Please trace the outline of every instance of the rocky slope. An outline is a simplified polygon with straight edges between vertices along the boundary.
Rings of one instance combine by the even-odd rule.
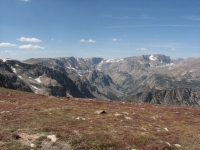
[[[1,76],[5,76],[11,80],[14,78],[16,81],[14,82],[9,80],[9,84],[14,84],[19,85],[23,87],[24,91],[32,91],[38,94],[43,94],[57,96],[64,96],[69,95],[77,97],[89,97],[93,98],[94,96],[86,89],[85,93],[84,93],[78,89],[77,85],[66,75],[59,71],[51,69],[47,67],[39,65],[33,64],[26,64],[18,61],[12,60],[8,60],[4,62],[2,60],[1,62],[2,66],[5,68],[1,69]],[[1,85],[4,87],[10,88],[8,85],[7,87],[5,83]],[[22,89],[17,87],[13,89],[23,90]]]
[[[91,58],[87,59],[79,58],[70,57],[66,58],[62,58],[52,59],[49,58],[31,59],[24,61],[25,63],[36,64],[42,65],[59,71],[62,72],[71,78],[78,86],[81,91],[84,92],[81,87],[86,87],[96,98],[101,99],[107,99],[118,100],[123,98],[123,93],[121,88],[116,84],[115,83],[109,75],[104,72],[100,71],[96,69],[97,65],[104,59],[100,58]]]
[[[149,88],[157,90],[179,89],[184,88],[195,89],[200,87],[200,68],[198,64],[200,63],[200,58],[176,59],[172,59],[168,56],[156,54],[157,55],[144,55],[131,57],[120,59],[87,58],[87,59],[70,57],[60,58],[46,58],[30,59],[23,62],[11,61],[5,61],[12,71],[13,75],[18,77],[17,79],[26,84],[32,91],[36,93],[64,96],[68,93],[69,95],[82,97],[117,100],[125,100],[130,99],[133,95],[144,91]],[[76,88],[78,92],[76,94],[75,90]]]
[[[123,93],[120,87],[116,86],[116,84],[115,84],[110,76],[105,74],[104,73],[97,70],[92,70],[94,71],[91,71],[87,77],[87,79],[89,83],[89,84],[98,89],[99,93],[94,93],[92,90],[93,95],[95,95],[95,97],[102,98],[103,97],[107,99],[119,100],[121,96],[122,97],[123,97]],[[99,96],[100,93],[100,97]]]
[[[200,62],[200,58],[178,59],[172,59],[169,57],[164,55],[160,55],[144,55],[131,57],[120,59],[89,58],[85,59],[81,58],[68,57],[64,58],[48,59],[50,58],[31,59],[24,61],[27,63],[31,63],[40,64],[60,71],[71,76],[75,76],[80,80],[85,81],[87,84],[95,86],[96,90],[97,88],[101,94],[97,93],[92,93],[97,97],[104,99],[107,94],[111,92],[112,97],[116,99],[129,99],[132,95],[142,91],[148,87],[157,89],[176,88],[194,88],[200,86],[200,69],[198,65]],[[104,82],[106,80],[101,80],[103,75],[103,78],[107,78],[109,77],[112,84],[109,85]],[[91,81],[90,75],[96,73],[96,79]],[[100,85],[100,79],[102,84]],[[105,91],[109,91],[108,93]],[[77,81],[73,80],[75,82]]]
[[[136,94],[131,97],[130,101],[138,102],[142,102],[156,104],[171,104],[176,105],[191,106],[195,106],[199,107],[200,105],[200,89],[179,88],[178,88],[174,89],[159,90],[153,89],[148,89],[142,92]]]
[[[15,74],[15,70],[12,70],[7,64],[0,60],[0,86],[3,87],[11,89],[15,89],[19,90],[24,91],[32,92],[31,88],[24,82],[20,78],[20,76],[18,76]]]

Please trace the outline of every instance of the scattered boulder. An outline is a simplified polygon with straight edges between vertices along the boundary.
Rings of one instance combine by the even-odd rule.
[[[46,137],[52,141],[52,142],[56,142],[57,140],[56,136],[54,135],[49,135]]]
[[[68,99],[66,100],[70,100],[70,96],[65,97]]]
[[[15,133],[11,136],[17,140],[21,138],[21,136]]]
[[[101,114],[105,114],[107,113],[103,110],[98,110],[94,113]]]
[[[174,146],[178,147],[182,147],[181,146],[180,144],[174,144]]]
[[[125,119],[130,120],[133,118],[126,116]]]
[[[165,131],[169,132],[168,128],[164,128],[165,130]]]
[[[121,116],[121,114],[117,113],[113,114],[116,116]]]
[[[35,144],[31,143],[30,146],[32,148],[36,147],[35,146]]]

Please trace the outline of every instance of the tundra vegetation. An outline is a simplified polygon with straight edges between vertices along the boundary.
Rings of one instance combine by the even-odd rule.
[[[178,149],[183,150],[196,150],[200,148],[200,109],[195,107],[180,106],[139,103],[124,101],[113,101],[90,99],[55,97],[24,92],[1,88],[0,89],[0,149],[5,150],[46,149],[63,149],[68,150],[72,149],[77,150],[91,150],[89,149],[101,150],[105,149],[114,150],[155,150],[174,150]]]

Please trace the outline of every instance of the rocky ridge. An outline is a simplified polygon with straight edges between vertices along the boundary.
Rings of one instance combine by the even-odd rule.
[[[156,54],[157,55],[144,55],[131,57],[120,59],[86,58],[88,59],[70,57],[60,58],[47,58],[29,59],[19,63],[22,63],[28,65],[35,65],[48,68],[53,72],[61,74],[72,81],[77,88],[83,96],[89,98],[94,97],[100,99],[123,100],[131,99],[132,96],[136,94],[144,91],[149,88],[151,89],[160,90],[175,89],[186,88],[193,89],[198,91],[200,84],[200,68],[198,65],[200,62],[200,58],[176,59],[172,59],[168,56]],[[58,83],[60,84],[60,87],[64,86],[62,93],[67,93],[64,92],[67,85],[62,83],[61,79]],[[38,75],[37,78],[34,76],[37,80],[43,79],[42,75]],[[55,93],[54,95],[60,96],[64,96],[65,94],[61,94]],[[39,92],[33,88],[30,88],[35,92]],[[9,67],[14,67],[11,63]],[[57,83],[57,78],[54,78]],[[45,92],[40,91],[41,94]],[[32,74],[36,74],[33,71]],[[11,61],[6,61],[7,63]],[[48,94],[52,94],[51,92]]]

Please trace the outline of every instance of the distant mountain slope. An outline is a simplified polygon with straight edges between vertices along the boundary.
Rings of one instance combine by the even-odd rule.
[[[68,75],[75,82],[79,81],[79,83],[85,84],[90,91],[96,97],[104,99],[129,99],[132,95],[142,91],[149,87],[161,90],[171,88],[194,88],[200,86],[200,69],[198,64],[200,63],[200,58],[176,59],[172,59],[168,56],[157,54],[153,55],[144,55],[131,57],[120,59],[116,59],[90,58],[85,59],[81,58],[68,57],[64,58],[54,58],[56,59],[49,58],[31,59],[24,61],[27,63],[31,63],[43,65],[60,71]],[[113,84],[106,85],[106,81],[102,79],[108,79]],[[108,96],[109,92],[112,97]],[[91,79],[91,75],[93,76]]]
[[[174,89],[169,89],[163,90],[149,89],[142,92],[136,94],[131,97],[130,101],[137,102],[142,102],[156,104],[169,104],[178,105],[191,106],[195,106],[199,107],[200,105],[200,89],[179,88],[178,88]]]
[[[152,55],[144,55],[131,57],[120,59],[107,59],[94,57],[85,59],[72,57],[58,58],[44,58],[30,59],[23,62],[8,60],[2,60],[1,63],[8,66],[7,67],[11,75],[16,77],[14,82],[10,83],[12,78],[6,79],[8,73],[4,73],[1,70],[2,85],[15,84],[19,85],[27,90],[26,88],[36,93],[53,95],[56,96],[65,96],[66,94],[78,97],[83,97],[116,100],[124,100],[131,99],[132,96],[138,93],[145,92],[148,88],[157,90],[157,92],[165,90],[169,91],[170,89],[174,90],[183,89],[198,89],[200,86],[200,58],[176,59],[172,59],[168,56],[157,54]],[[20,85],[18,81],[23,82]],[[17,88],[12,86],[8,87]],[[187,104],[190,105],[189,101]]]
[[[90,85],[97,88],[100,93],[95,93],[92,92],[95,97],[99,98],[115,100],[119,100],[123,97],[123,93],[121,88],[115,84],[110,76],[105,74],[104,73],[97,70],[92,70],[87,77],[88,80]],[[100,97],[99,95],[100,94]]]
[[[57,70],[58,70],[69,76],[78,86],[81,91],[85,93],[82,88],[82,87],[86,87],[96,98],[101,99],[107,99],[118,100],[123,98],[123,93],[119,86],[115,84],[112,80],[109,75],[97,70],[96,68],[99,63],[104,59],[100,58],[91,58],[85,59],[79,58],[70,57],[66,58],[61,58],[53,59],[49,58],[31,59],[24,61],[25,63],[45,65],[44,66]]]
[[[11,89],[14,89],[24,91],[32,92],[31,88],[24,82],[23,83],[23,79],[22,81],[19,75],[18,77],[14,72],[15,72],[14,68],[13,70],[5,63],[1,60],[0,61],[0,86],[3,87]]]
[[[61,72],[44,66],[33,64],[26,64],[18,61],[12,60],[8,60],[5,62],[1,62],[3,66],[6,66],[6,71],[2,72],[2,74],[11,80],[12,79],[8,74],[7,72],[10,72],[13,76],[17,78],[17,84],[22,85],[23,82],[27,88],[28,87],[29,91],[32,91],[39,94],[44,94],[56,96],[63,96],[70,95],[76,97],[88,97],[92,98],[94,97],[89,91],[86,95],[80,91],[76,85],[68,76]],[[13,83],[13,80],[8,83]],[[22,89],[16,88],[13,89],[17,89],[21,90]]]

